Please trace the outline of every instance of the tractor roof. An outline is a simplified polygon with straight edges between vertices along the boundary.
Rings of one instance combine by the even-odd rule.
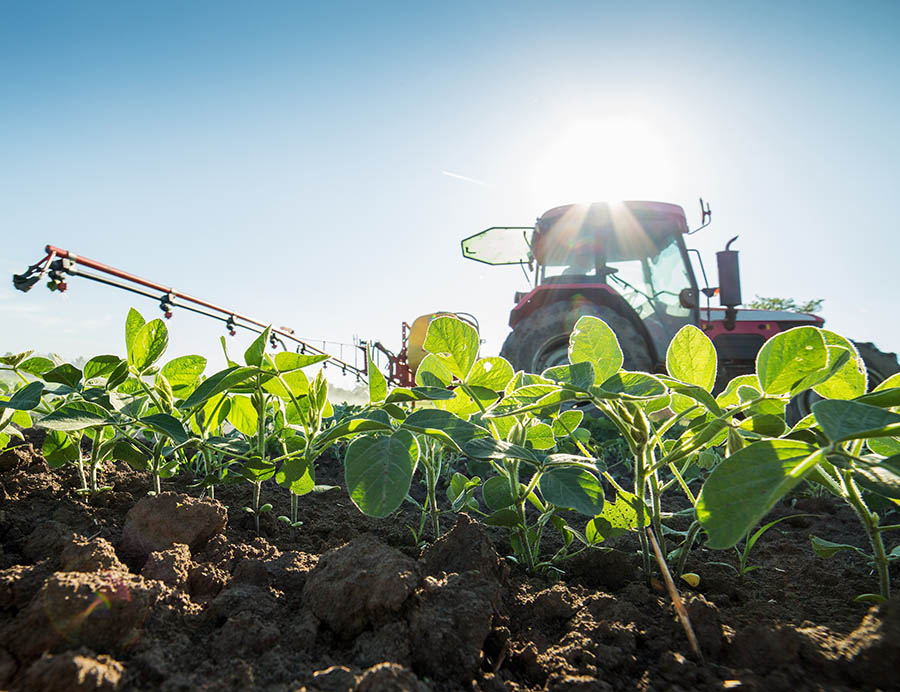
[[[461,243],[464,257],[488,264],[523,264],[535,259],[543,265],[567,265],[573,251],[604,252],[608,261],[639,259],[654,256],[671,236],[688,232],[684,210],[678,205],[659,202],[637,201],[625,202],[562,205],[549,210],[539,217],[534,227],[493,227],[464,239]]]
[[[613,203],[573,204],[556,207],[546,212],[537,220],[531,250],[538,262],[549,265],[566,264],[572,250],[579,247],[604,253],[608,261],[620,261],[654,256],[671,237],[688,231],[684,211],[680,206],[661,202],[629,201]]]

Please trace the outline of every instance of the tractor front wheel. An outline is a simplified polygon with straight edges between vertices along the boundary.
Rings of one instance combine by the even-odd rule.
[[[613,330],[617,337],[624,356],[624,369],[648,371],[652,369],[653,364],[643,337],[627,319],[609,308],[588,302],[573,304],[569,301],[559,301],[540,308],[519,322],[504,343],[500,355],[510,361],[516,369],[532,373],[540,373],[547,368],[568,363],[568,347],[569,337],[578,319],[583,316],[588,315],[600,318]]]

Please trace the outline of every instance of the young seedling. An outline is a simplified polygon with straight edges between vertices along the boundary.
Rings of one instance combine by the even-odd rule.
[[[738,556],[738,568],[729,563],[717,561],[708,562],[707,564],[723,566],[732,570],[738,575],[742,582],[747,574],[752,571],[762,568],[762,565],[751,565],[749,560],[751,551],[760,538],[770,529],[781,522],[797,518],[815,516],[810,514],[794,514],[777,519],[768,523],[756,530],[753,534],[746,537],[742,549],[735,546],[735,550]]]

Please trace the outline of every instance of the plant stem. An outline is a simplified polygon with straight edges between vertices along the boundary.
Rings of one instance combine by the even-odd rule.
[[[255,528],[258,536],[260,532],[260,527],[259,512],[261,488],[261,481],[255,481],[253,484],[253,500],[252,504],[254,512]]]
[[[81,448],[81,437],[79,436],[76,441],[76,445],[78,454],[77,464],[81,482],[81,490],[85,491],[89,490],[87,478],[85,473],[83,456]]]
[[[878,529],[878,523],[877,516],[869,510],[851,476],[851,471],[847,470],[842,472],[842,481],[847,493],[847,500],[857,514],[863,525],[873,551],[874,562],[879,576],[880,595],[886,599],[890,599],[890,577],[889,564],[881,534]]]

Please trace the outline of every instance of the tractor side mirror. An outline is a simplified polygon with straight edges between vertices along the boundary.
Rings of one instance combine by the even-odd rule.
[[[698,299],[697,292],[691,288],[684,288],[679,293],[679,302],[682,308],[691,309],[698,307]]]
[[[718,271],[720,304],[731,309],[742,304],[739,268],[738,251],[730,250],[730,246],[737,239],[736,235],[726,245],[725,251],[716,252]]]

